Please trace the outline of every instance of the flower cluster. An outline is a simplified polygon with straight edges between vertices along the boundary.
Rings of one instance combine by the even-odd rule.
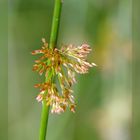
[[[81,44],[83,45],[77,47],[73,45],[62,46],[62,48],[61,49],[53,48],[49,48],[48,43],[46,43],[45,39],[42,39],[43,45],[41,49],[33,51],[32,52],[33,55],[40,54],[42,54],[38,60],[35,60],[35,64],[33,66],[33,71],[37,71],[40,75],[45,74],[46,79],[44,83],[36,84],[35,87],[40,89],[40,93],[38,95],[36,99],[40,102],[44,100],[46,100],[46,105],[51,106],[51,112],[54,113],[58,113],[58,114],[65,111],[68,106],[72,112],[75,112],[75,108],[76,106],[75,102],[74,97],[72,94],[74,90],[71,90],[71,86],[76,82],[75,76],[75,72],[81,74],[88,73],[89,68],[95,66],[96,66],[96,64],[87,62],[86,59],[88,54],[91,50],[88,44]],[[54,78],[58,80],[60,84],[56,84]]]

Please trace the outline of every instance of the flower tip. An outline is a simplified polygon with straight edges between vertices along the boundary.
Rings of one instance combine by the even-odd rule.
[[[75,106],[73,105],[71,105],[70,110],[71,112],[75,113]]]
[[[36,88],[40,87],[40,84],[36,84],[35,83],[34,88]]]
[[[35,63],[40,63],[42,61],[38,60],[35,60]]]
[[[37,101],[40,102],[42,101],[43,97],[40,93],[36,98]]]
[[[37,66],[39,65],[35,64],[32,69],[33,71],[37,71],[39,67]]]
[[[31,52],[32,55],[36,55],[36,52],[34,51]]]
[[[45,38],[42,38],[42,42],[45,43],[46,43],[46,42]]]
[[[94,63],[92,63],[92,66],[98,66]]]

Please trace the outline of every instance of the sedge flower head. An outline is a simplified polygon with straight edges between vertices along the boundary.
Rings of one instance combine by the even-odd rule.
[[[44,74],[46,78],[45,82],[38,84],[35,85],[35,88],[39,88],[40,92],[36,98],[38,102],[43,102],[41,101],[46,100],[46,104],[47,106],[51,106],[51,112],[59,114],[65,111],[68,106],[72,112],[75,112],[76,102],[75,104],[75,99],[73,95],[73,90],[71,89],[72,85],[77,82],[76,81],[75,75],[76,73],[83,74],[88,73],[89,68],[97,65],[94,63],[90,63],[85,59],[87,59],[87,55],[91,52],[91,47],[87,44],[82,44],[81,46],[67,45],[61,47],[61,49],[53,48],[49,48],[48,43],[46,43],[45,39],[42,39],[43,44],[42,48],[38,50],[32,51],[32,55],[36,55],[39,54],[41,55],[39,59],[35,60],[35,64],[33,66],[33,71],[37,71],[40,75]],[[60,84],[56,84],[54,78],[58,80]]]

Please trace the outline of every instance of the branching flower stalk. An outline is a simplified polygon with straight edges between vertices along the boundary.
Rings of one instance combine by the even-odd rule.
[[[35,64],[33,66],[33,71],[37,71],[40,75],[44,75],[45,77],[45,81],[41,83],[37,84],[35,84],[35,88],[39,88],[41,90],[36,98],[38,102],[42,102],[42,110],[41,123],[39,140],[45,140],[46,138],[46,131],[48,122],[49,108],[51,109],[51,113],[54,113],[59,114],[63,112],[69,107],[70,111],[75,112],[75,106],[76,108],[75,100],[73,95],[73,91],[71,88],[74,83],[76,83],[75,73],[83,74],[88,73],[89,68],[97,65],[94,63],[89,63],[86,59],[91,50],[90,46],[87,44],[83,44],[79,46],[75,46],[71,44],[69,45],[64,45],[59,49],[57,49],[57,40],[60,17],[62,2],[61,0],[55,0],[54,14],[53,15],[52,27],[49,45],[44,38],[42,40],[43,44],[42,48],[31,52],[33,53],[31,54],[35,55],[39,54],[40,55],[39,59],[35,60]],[[59,84],[58,83],[57,85],[55,80],[57,80]]]

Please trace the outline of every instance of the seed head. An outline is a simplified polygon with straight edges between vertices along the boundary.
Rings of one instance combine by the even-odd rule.
[[[68,106],[72,112],[75,112],[75,106],[76,108],[75,99],[73,95],[72,96],[73,91],[71,88],[74,83],[76,83],[75,73],[78,73],[83,74],[88,73],[89,68],[97,65],[94,63],[90,63],[85,59],[87,59],[87,55],[91,52],[91,47],[87,44],[83,44],[80,46],[76,46],[69,44],[71,45],[62,46],[61,49],[53,48],[55,49],[49,48],[48,44],[44,38],[42,40],[43,44],[42,48],[38,50],[32,51],[32,54],[35,55],[39,54],[41,55],[39,59],[35,60],[35,64],[33,66],[33,71],[35,71],[39,73],[39,75],[43,75],[44,74],[46,79],[47,79],[44,83],[36,84],[35,87],[40,89],[40,92],[36,98],[38,102],[40,102],[44,100],[46,100],[46,105],[51,106],[51,113],[55,113],[59,114],[65,111]],[[56,85],[55,80],[54,82],[54,77],[59,80],[59,85]]]

